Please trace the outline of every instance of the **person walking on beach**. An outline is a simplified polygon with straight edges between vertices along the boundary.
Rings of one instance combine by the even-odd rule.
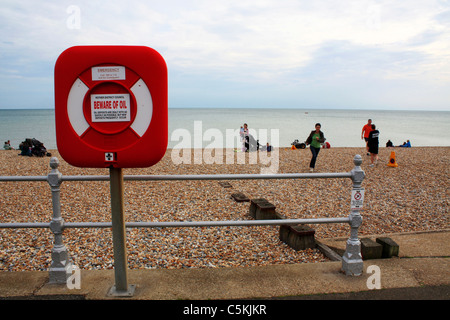
[[[371,125],[372,130],[369,135],[368,142],[368,149],[370,153],[371,159],[371,164],[368,166],[372,167],[377,164],[378,157],[379,137],[379,132],[374,124]]]
[[[369,135],[372,129],[372,120],[370,119],[368,119],[368,123],[367,124],[363,126],[361,135],[361,139],[364,139],[366,143],[366,147],[367,155],[371,154],[369,152],[368,140],[369,136]]]
[[[241,126],[240,130],[240,134],[242,145],[242,152],[244,152],[248,151],[249,146],[248,143],[248,139],[249,131],[247,123],[244,123],[243,127]]]
[[[315,128],[310,134],[306,141],[306,145],[310,145],[310,149],[312,154],[312,158],[310,162],[310,171],[313,172],[315,167],[316,160],[320,150],[320,145],[325,142],[325,138],[323,132],[319,129],[321,129],[321,125],[320,123],[316,123]]]

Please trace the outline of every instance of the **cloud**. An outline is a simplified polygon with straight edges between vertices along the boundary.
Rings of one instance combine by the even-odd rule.
[[[160,51],[169,66],[169,88],[174,101],[188,105],[203,98],[201,93],[206,90],[212,104],[215,96],[225,99],[229,105],[238,100],[248,101],[262,91],[275,95],[268,101],[276,101],[276,94],[284,94],[282,103],[296,105],[298,85],[314,88],[315,95],[303,91],[305,101],[314,101],[321,88],[335,92],[333,85],[349,92],[363,82],[382,86],[385,93],[389,89],[383,82],[400,86],[404,84],[429,87],[435,86],[442,97],[449,97],[438,88],[448,86],[450,79],[449,2],[442,0],[416,0],[407,2],[366,0],[340,2],[334,1],[250,0],[208,1],[204,0],[190,1],[173,0],[161,1],[68,1],[53,2],[47,1],[14,1],[4,0],[0,14],[0,83],[12,85],[18,79],[23,78],[39,87],[38,79],[52,80],[54,62],[63,50],[73,45],[96,44],[147,45]],[[52,103],[51,90],[42,88],[48,102]],[[72,6],[80,10],[67,10]]]

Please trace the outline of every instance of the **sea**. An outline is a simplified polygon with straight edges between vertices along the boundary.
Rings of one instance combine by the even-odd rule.
[[[409,140],[412,146],[450,146],[449,124],[450,120],[450,111],[343,110],[339,109],[271,109],[243,108],[168,108],[168,148],[229,147],[230,143],[235,147],[241,147],[238,136],[240,127],[246,122],[252,135],[263,145],[269,144],[275,147],[290,147],[294,140],[304,142],[316,123],[320,123],[327,142],[333,147],[364,147],[365,143],[361,138],[362,128],[370,117],[380,133],[380,148],[390,139],[396,147]],[[27,138],[35,138],[43,142],[48,150],[57,149],[55,125],[54,109],[0,109],[0,143],[9,140],[15,149]]]

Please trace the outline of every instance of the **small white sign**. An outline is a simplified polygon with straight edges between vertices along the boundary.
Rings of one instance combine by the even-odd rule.
[[[114,157],[114,153],[110,152],[106,152],[108,153],[105,153],[105,161],[110,162],[115,161]]]
[[[130,121],[130,94],[91,94],[91,118],[92,122],[119,122]]]
[[[362,209],[363,205],[364,197],[364,190],[362,187],[361,189],[353,190],[352,189],[351,202],[351,209],[356,210]]]
[[[124,80],[126,79],[125,72],[125,67],[123,66],[97,66],[91,68],[92,74],[92,80],[95,81],[116,80]]]

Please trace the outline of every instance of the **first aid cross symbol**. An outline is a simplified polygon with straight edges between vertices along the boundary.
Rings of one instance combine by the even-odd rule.
[[[114,157],[113,153],[105,153],[105,160],[108,161],[113,161],[114,159]]]

